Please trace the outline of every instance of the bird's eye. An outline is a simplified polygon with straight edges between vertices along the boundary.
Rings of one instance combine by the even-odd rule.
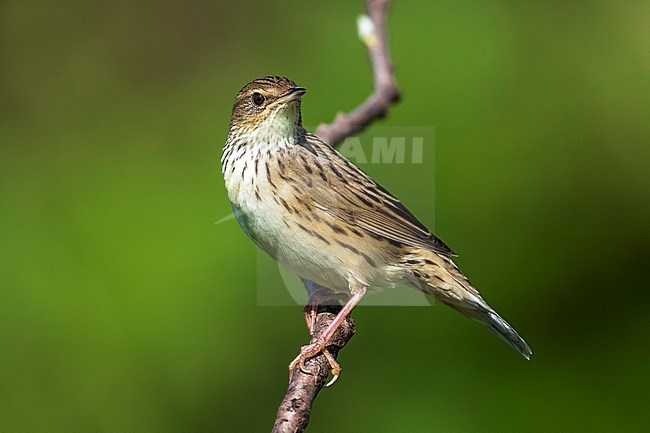
[[[252,100],[255,105],[260,106],[265,102],[265,98],[261,93],[257,92],[254,92],[252,96]]]

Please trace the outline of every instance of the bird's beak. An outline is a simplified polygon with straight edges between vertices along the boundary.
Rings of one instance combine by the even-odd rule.
[[[275,102],[277,103],[284,104],[298,100],[307,92],[307,89],[300,87],[293,87],[285,94],[278,98]]]

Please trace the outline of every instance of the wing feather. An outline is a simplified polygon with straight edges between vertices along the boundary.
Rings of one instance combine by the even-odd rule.
[[[305,135],[306,144],[295,148],[299,153],[298,157],[305,164],[297,164],[295,176],[308,176],[314,171],[320,171],[318,176],[312,176],[319,179],[323,185],[310,189],[307,199],[318,208],[340,221],[391,241],[415,247],[425,248],[447,256],[455,255],[452,250],[426,228],[398,199],[335,150],[310,133]]]

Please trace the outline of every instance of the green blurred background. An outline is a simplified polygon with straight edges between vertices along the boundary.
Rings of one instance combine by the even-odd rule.
[[[315,125],[357,105],[371,90],[366,52],[356,36],[355,20],[363,5],[354,1],[303,2],[121,1],[94,2],[7,0],[0,3],[0,432],[230,432],[269,431],[287,384],[287,364],[308,339],[300,307],[258,307],[256,300],[256,250],[234,221],[214,225],[230,211],[218,161],[235,93],[249,80],[265,74],[285,74],[310,90],[303,103],[305,124]],[[374,432],[621,432],[648,431],[649,388],[650,103],[650,3],[643,1],[516,2],[508,1],[397,1],[389,21],[391,48],[404,98],[382,125],[436,127],[436,232],[461,255],[458,262],[485,296],[525,337],[535,352],[529,363],[476,324],[444,307],[363,307],[354,312],[359,332],[342,354],[343,376],[317,398],[309,431]],[[415,178],[396,174],[388,164],[366,169],[397,194],[426,223],[431,225],[429,186]]]

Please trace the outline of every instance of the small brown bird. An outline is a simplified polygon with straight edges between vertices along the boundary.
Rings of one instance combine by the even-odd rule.
[[[321,352],[329,359],[335,379],[341,369],[325,348],[336,329],[369,288],[392,287],[397,283],[403,283],[427,294],[482,324],[528,359],[532,351],[515,330],[492,309],[452,261],[453,251],[433,234],[395,197],[339,153],[302,127],[301,98],[307,91],[285,77],[269,76],[252,81],[241,90],[235,99],[228,136],[221,160],[227,191],[236,217],[243,230],[257,245],[296,274],[349,297],[335,320],[320,336],[304,347],[290,366],[291,370]]]

